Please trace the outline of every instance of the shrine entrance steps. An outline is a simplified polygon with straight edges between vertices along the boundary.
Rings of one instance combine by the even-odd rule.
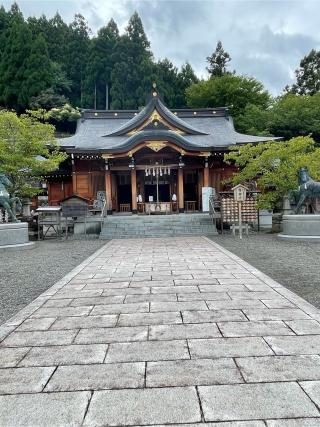
[[[106,217],[103,224],[100,239],[127,238],[159,237],[182,236],[191,235],[195,236],[206,235],[216,235],[217,231],[209,214],[202,213],[188,214],[152,215],[141,215],[123,216],[111,215]]]

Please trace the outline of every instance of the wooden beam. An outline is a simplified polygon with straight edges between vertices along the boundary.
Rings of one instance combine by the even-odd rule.
[[[178,170],[178,200],[179,212],[184,212],[184,189],[183,174],[183,170],[184,169],[180,168]]]
[[[137,182],[136,169],[131,169],[131,185],[132,203],[132,211],[133,213],[137,213]]]

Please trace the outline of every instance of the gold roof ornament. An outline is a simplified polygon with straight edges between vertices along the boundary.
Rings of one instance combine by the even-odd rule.
[[[156,152],[158,152],[165,147],[166,147],[166,143],[162,141],[149,141],[151,142],[147,142],[146,145],[147,147]]]

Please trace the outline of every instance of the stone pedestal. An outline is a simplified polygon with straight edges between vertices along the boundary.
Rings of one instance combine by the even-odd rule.
[[[21,223],[8,223],[0,224],[0,250],[21,249],[29,249],[34,246],[34,242],[29,242],[28,229],[28,223],[23,222]]]
[[[278,235],[279,238],[289,240],[295,240],[320,241],[320,215],[311,215],[283,215],[283,229],[282,233]]]

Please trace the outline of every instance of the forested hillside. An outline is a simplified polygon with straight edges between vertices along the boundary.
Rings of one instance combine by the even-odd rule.
[[[228,106],[237,130],[245,133],[282,136],[287,139],[296,136],[312,135],[320,142],[320,51],[313,49],[300,62],[300,66],[296,71],[296,80],[291,86],[287,86],[279,97],[273,98],[261,82],[253,77],[239,74],[231,67],[231,57],[219,40],[212,54],[206,57],[208,78],[199,81],[190,64],[186,63],[179,69],[167,58],[156,61],[139,15],[134,12],[124,32],[120,33],[116,22],[112,19],[94,35],[83,16],[77,14],[72,22],[67,24],[58,13],[50,19],[45,16],[25,18],[15,3],[9,11],[0,6],[0,108],[13,109],[20,113],[28,109],[49,111],[46,117],[60,130],[74,131],[74,121],[81,116],[75,108],[118,109],[137,109],[144,106],[153,82],[157,83],[158,90],[169,108],[199,108]]]
[[[93,36],[83,15],[76,15],[70,24],[65,23],[59,13],[50,19],[43,16],[39,18],[31,17],[26,20],[15,3],[8,12],[0,6],[0,105],[20,111],[29,108],[43,108],[47,109],[64,105],[67,101],[76,107],[105,109],[106,105],[106,94],[108,93],[109,108],[120,109],[134,109],[143,106],[153,81],[157,81],[157,85],[165,101],[170,107],[181,108],[186,107],[185,89],[198,80],[188,62],[179,70],[167,59],[155,61],[141,21],[137,13],[132,16],[124,33],[120,35],[116,22],[112,19]]]

